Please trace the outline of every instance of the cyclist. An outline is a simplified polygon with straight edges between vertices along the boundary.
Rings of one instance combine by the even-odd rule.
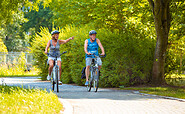
[[[96,37],[97,32],[95,30],[91,30],[89,33],[89,37],[91,38],[85,40],[84,49],[84,50],[86,54],[86,72],[85,70],[86,76],[86,80],[85,85],[88,85],[88,79],[89,75],[90,65],[92,61],[92,58],[95,58],[92,56],[88,56],[91,55],[93,53],[98,56],[98,50],[99,46],[102,52],[101,55],[105,55],[104,49],[99,39],[97,38]],[[100,56],[98,59],[97,57],[98,67],[99,71],[100,71],[102,63]]]
[[[50,48],[50,52],[49,50],[50,55],[48,56],[49,66],[48,71],[49,69],[49,73],[47,77],[47,80],[51,80],[51,74],[54,64],[54,60],[56,55],[58,56],[57,59],[57,64],[59,67],[59,83],[61,86],[62,82],[60,81],[61,77],[61,61],[60,52],[59,48],[60,50],[60,45],[69,42],[69,41],[74,39],[74,36],[69,38],[70,39],[64,40],[58,40],[59,36],[59,34],[60,32],[56,30],[55,30],[51,32],[52,38],[52,40],[49,40],[45,49],[45,53],[47,54],[48,52],[48,48]]]

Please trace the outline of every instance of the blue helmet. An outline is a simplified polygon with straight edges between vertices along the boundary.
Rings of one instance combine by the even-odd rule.
[[[89,33],[89,35],[96,34],[98,33],[94,30],[91,30]]]
[[[56,30],[55,30],[51,32],[51,35],[55,34],[59,34],[60,32]]]

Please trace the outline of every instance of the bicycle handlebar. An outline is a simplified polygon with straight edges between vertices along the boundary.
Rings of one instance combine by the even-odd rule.
[[[106,58],[104,57],[106,57],[106,53],[105,55],[98,54],[98,55],[99,56],[95,55],[95,53],[91,53],[91,54],[86,56],[91,57],[93,57],[89,55],[92,55],[96,57]]]
[[[64,52],[59,55],[61,56],[63,54],[67,53],[67,51],[64,51]],[[51,55],[50,53],[47,53],[47,56]],[[56,56],[56,53],[54,57],[58,57],[60,56]],[[54,55],[52,55],[52,56],[53,56]]]

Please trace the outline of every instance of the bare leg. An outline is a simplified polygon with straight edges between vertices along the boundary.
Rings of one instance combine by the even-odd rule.
[[[49,68],[48,69],[50,77],[51,76],[52,68],[53,70],[53,65],[54,61],[53,60],[49,60]]]
[[[101,67],[102,66],[98,66],[98,70],[100,71]]]
[[[59,66],[59,82],[61,78],[61,69],[62,71],[61,66],[61,61],[57,61],[57,65]]]
[[[88,81],[89,74],[90,66],[86,66],[86,72],[85,70],[86,74],[86,81]]]

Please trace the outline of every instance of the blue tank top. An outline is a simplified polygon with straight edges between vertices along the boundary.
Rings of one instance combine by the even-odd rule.
[[[98,56],[98,50],[99,46],[96,41],[96,38],[94,42],[91,42],[90,39],[87,39],[88,41],[87,51],[90,53],[96,53],[94,54]],[[88,55],[88,57],[86,53],[86,58],[96,58],[92,55]]]

